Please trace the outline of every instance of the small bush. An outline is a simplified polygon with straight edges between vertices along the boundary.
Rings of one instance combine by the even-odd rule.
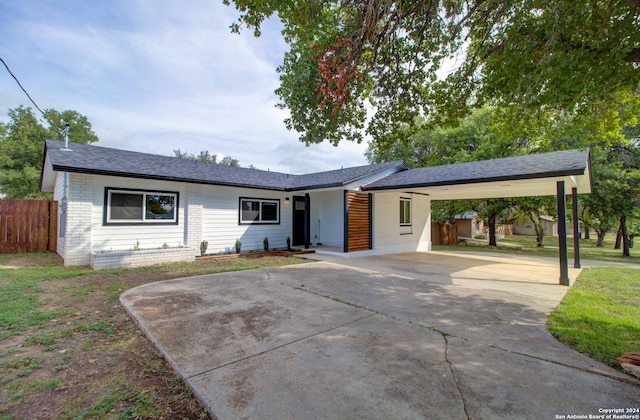
[[[203,240],[200,245],[200,255],[203,256],[207,253],[206,252],[208,245],[208,241],[204,240]]]
[[[264,251],[269,251],[269,242],[268,237],[265,237],[263,241],[263,245]]]
[[[242,242],[237,239],[235,243],[235,250],[238,255],[241,251]]]
[[[480,233],[479,233],[474,236],[474,239],[487,239],[487,237],[486,233],[482,233],[484,232]]]

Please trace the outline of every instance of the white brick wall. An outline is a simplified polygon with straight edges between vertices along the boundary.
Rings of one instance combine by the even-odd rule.
[[[203,221],[203,187],[200,185],[190,184],[187,188],[187,194],[185,209],[185,218],[186,230],[185,245],[199,250],[202,239]]]
[[[375,193],[373,198],[374,206],[373,212],[374,228],[374,254],[380,254],[423,251],[429,251],[431,247],[430,226],[430,199],[423,195],[392,192]],[[400,226],[399,219],[399,201],[401,197],[411,198],[411,227]]]
[[[90,265],[91,236],[91,221],[93,190],[93,177],[90,175],[76,174],[70,173],[68,177],[68,185],[67,228],[63,258],[66,266],[83,265]]]
[[[96,270],[122,268],[129,268],[180,262],[191,262],[195,260],[196,253],[196,249],[188,247],[183,248],[167,249],[156,249],[133,251],[94,253],[90,253],[90,264],[92,268]]]

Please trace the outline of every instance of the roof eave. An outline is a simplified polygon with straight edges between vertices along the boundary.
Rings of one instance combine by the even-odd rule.
[[[155,175],[128,173],[124,172],[100,170],[84,168],[68,167],[60,165],[53,165],[53,170],[60,172],[79,173],[93,175],[111,176],[128,178],[165,181],[179,182],[204,185],[212,185],[265,190],[278,191],[288,191],[284,188],[238,183],[210,181],[198,179],[160,176]]]
[[[412,183],[384,186],[363,186],[363,191],[370,191],[393,190],[403,189],[437,187],[448,186],[494,182],[514,181],[532,179],[553,178],[577,175],[584,175],[585,171],[585,168],[579,169],[551,172],[547,172],[532,174],[525,174],[513,176],[489,177],[478,178],[462,180],[457,180],[438,182],[416,183]]]

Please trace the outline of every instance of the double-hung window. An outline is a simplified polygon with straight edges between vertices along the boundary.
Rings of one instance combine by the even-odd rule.
[[[399,218],[400,226],[411,226],[411,199],[402,197],[400,199],[400,213],[399,211],[400,216]]]
[[[121,189],[107,187],[105,190],[105,200],[104,225],[119,224],[178,224],[178,202],[179,196],[178,192],[152,191]]]
[[[249,198],[241,197],[239,207],[239,224],[279,224],[280,210],[280,199],[269,199]]]

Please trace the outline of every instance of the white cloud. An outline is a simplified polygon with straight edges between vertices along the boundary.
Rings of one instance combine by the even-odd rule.
[[[54,5],[45,0],[28,0],[0,5],[0,54],[42,108],[73,109],[88,117],[100,139],[99,145],[169,155],[174,148],[194,153],[204,150],[238,159],[242,165],[293,173],[301,173],[366,164],[363,153],[367,146],[344,143],[337,148],[327,144],[306,147],[297,141],[297,134],[286,130],[283,121],[287,113],[274,107],[278,100],[273,91],[279,85],[276,70],[286,49],[278,22],[267,22],[261,38],[254,38],[250,30],[239,35],[230,33],[229,25],[236,18],[234,9],[207,0],[183,1],[120,0],[105,2],[88,2],[81,0],[61,0]],[[7,72],[0,74],[0,118],[6,119],[6,110],[22,104],[31,105]]]

